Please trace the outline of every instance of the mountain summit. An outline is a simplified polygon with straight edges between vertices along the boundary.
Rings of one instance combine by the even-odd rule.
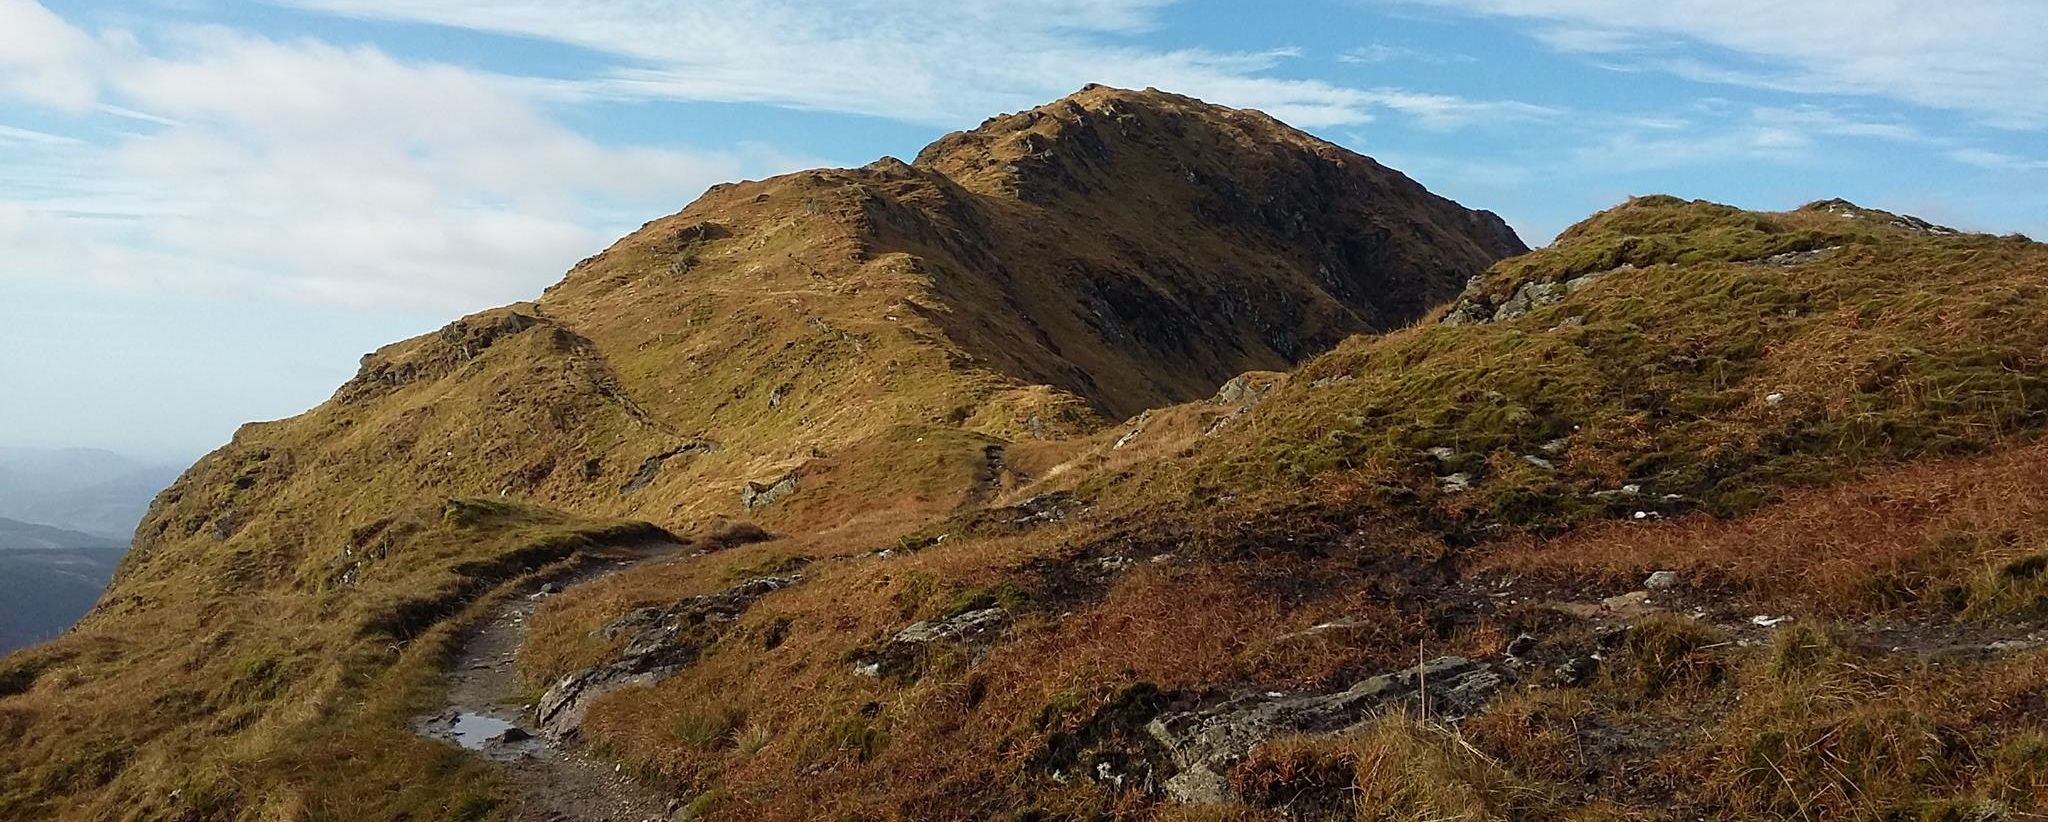
[[[807,316],[860,324],[889,323],[955,355],[956,363],[1016,384],[1051,386],[1112,417],[1201,396],[1246,370],[1282,368],[1353,333],[1398,328],[1456,293],[1470,274],[1526,248],[1497,216],[1460,207],[1372,160],[1296,131],[1268,117],[1156,91],[1134,92],[1095,86],[1051,105],[999,118],[933,143],[911,165],[887,158],[862,168],[804,172],[755,183],[719,186],[678,215],[655,222],[573,272],[542,304],[581,328],[616,326],[627,305],[708,304],[708,294],[779,298],[748,323],[818,333]],[[729,338],[719,305],[710,324],[689,336]],[[784,357],[817,352],[815,341],[798,337]],[[783,364],[756,360],[768,385]]]
[[[793,527],[947,511],[1002,481],[991,455],[1010,444],[1075,436],[1147,409],[1203,397],[1240,372],[1284,369],[1352,334],[1390,330],[1418,318],[1495,260],[1526,250],[1497,216],[1460,207],[1385,167],[1268,118],[1169,94],[1093,87],[1065,100],[938,140],[912,165],[893,160],[715,187],[680,213],[654,221],[578,266],[538,301],[488,311],[374,353],[330,402],[294,420],[250,426],[178,484],[143,529],[138,563],[189,537],[224,538],[276,518],[369,527],[399,501],[469,495],[504,497],[681,527],[752,508],[768,524]]]

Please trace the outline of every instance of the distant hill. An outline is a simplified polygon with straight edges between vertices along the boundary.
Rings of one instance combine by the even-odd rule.
[[[173,467],[149,463],[97,448],[37,449],[8,447],[0,449],[0,516],[48,525],[123,542],[128,541],[155,495],[173,481],[179,472]]]
[[[63,631],[91,608],[105,588],[126,549],[124,542],[0,517],[0,654],[48,639]]]

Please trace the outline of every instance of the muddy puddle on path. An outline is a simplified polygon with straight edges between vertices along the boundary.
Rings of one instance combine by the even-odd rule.
[[[448,705],[440,712],[416,719],[416,732],[468,749],[499,763],[506,780],[522,802],[514,820],[538,822],[648,822],[669,820],[683,803],[679,798],[650,788],[622,774],[616,766],[586,755],[576,745],[542,738],[535,734],[528,691],[517,670],[516,655],[527,634],[529,621],[548,595],[537,589],[519,592],[496,607],[464,641],[448,678]],[[594,556],[592,564],[554,585],[566,588],[596,580],[639,565],[678,559],[682,550],[676,545],[651,545],[628,549],[611,549]]]

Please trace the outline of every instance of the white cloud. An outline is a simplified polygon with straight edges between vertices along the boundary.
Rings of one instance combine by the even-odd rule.
[[[547,114],[548,85],[442,64],[399,60],[375,48],[264,39],[222,29],[181,30],[158,52],[108,45],[60,22],[44,35],[82,46],[37,55],[39,72],[79,78],[87,93],[72,101],[0,87],[0,98],[102,114],[143,127],[139,133],[90,134],[92,141],[0,124],[0,144],[19,144],[0,159],[0,254],[9,260],[0,277],[60,278],[113,288],[235,294],[357,305],[456,311],[527,297],[624,227],[678,208],[711,183],[759,172],[788,170],[795,162],[764,150],[701,151],[600,145],[555,123]]]
[[[1388,93],[1316,80],[1273,77],[1265,72],[1298,53],[1290,50],[1248,52],[1134,47],[1122,36],[1152,28],[1169,0],[718,0],[271,0],[280,3],[362,17],[430,23],[560,42],[615,56],[628,62],[585,90],[589,93],[698,101],[753,102],[869,115],[949,127],[974,123],[994,112],[1033,106],[1092,82],[1129,87],[1157,86],[1232,106],[1256,107],[1299,126],[1312,128],[1369,122],[1377,111],[1414,112],[1391,104]],[[1438,126],[1447,122],[1443,104],[1422,109]],[[1472,106],[1506,106],[1488,101],[1460,101]]]
[[[1893,0],[1658,0],[1379,0],[1383,2],[1422,3],[1475,13],[1526,19],[1536,24],[1535,35],[1551,46],[1568,51],[1638,55],[1649,65],[1701,79],[1797,91],[1886,97],[1938,109],[1967,112],[1985,123],[2010,128],[2048,128],[2048,97],[2039,92],[2048,82],[2048,50],[2041,41],[2048,30],[2048,4],[2033,0],[1951,0],[1939,4]],[[1691,56],[1669,58],[1676,40],[1703,45],[1741,56],[1740,64]]]
[[[1634,132],[1623,132],[1574,150],[1572,157],[1575,168],[1606,174],[1639,172],[1702,165],[1731,160],[1779,162],[1796,162],[1807,158],[1815,143],[1810,135],[1798,130],[1781,127],[1759,125],[1754,126],[1677,134]]]
[[[1752,111],[1752,119],[1761,124],[1797,130],[1816,135],[1861,138],[1911,144],[1929,144],[1937,141],[1916,128],[1903,122],[1866,119],[1835,110],[1817,106],[1773,107],[1758,107]]]
[[[96,81],[87,65],[90,56],[100,49],[100,44],[33,0],[0,0],[0,98],[12,97],[71,111],[83,110],[91,105],[96,94]]]
[[[1549,116],[1544,107],[1274,76],[1299,50],[1227,51],[1138,47],[1129,37],[1154,27],[1171,0],[858,0],[832,4],[797,0],[275,0],[315,10],[540,38],[609,54],[609,67],[575,78],[513,77],[439,62],[402,59],[374,46],[265,38],[229,28],[152,25],[146,17],[124,16],[144,37],[117,30],[86,31],[31,0],[0,0],[0,104],[59,116],[0,123],[3,277],[67,278],[121,288],[195,290],[446,311],[527,296],[624,227],[675,209],[711,182],[795,168],[795,160],[758,147],[709,150],[602,145],[560,124],[557,110],[603,99],[756,102],[962,127],[995,112],[1038,104],[1089,82],[1168,88],[1232,105],[1253,106],[1306,128],[1362,123],[1384,113],[1436,129]]]
[[[1563,113],[1559,109],[1514,101],[1476,101],[1453,96],[1421,93],[1395,89],[1376,89],[1368,97],[1377,105],[1413,116],[1422,127],[1438,129],[1456,128],[1477,124],[1503,125],[1550,118]]]
[[[1474,62],[1476,58],[1462,53],[1430,51],[1381,43],[1373,43],[1349,49],[1338,56],[1340,62],[1357,65],[1372,65],[1399,62],[1412,62],[1433,65],[1445,65]]]
[[[2029,159],[1991,150],[1979,148],[1959,148],[1950,151],[1946,156],[1957,162],[1990,170],[2024,172],[2039,172],[2048,171],[2048,160]]]

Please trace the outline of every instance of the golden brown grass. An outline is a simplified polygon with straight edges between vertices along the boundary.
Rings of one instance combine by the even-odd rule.
[[[54,643],[7,658],[19,681],[0,702],[10,740],[0,751],[0,816],[15,818],[481,819],[503,804],[489,767],[451,748],[414,735],[411,718],[434,706],[451,639],[480,608],[493,587],[607,541],[648,539],[656,533],[639,526],[593,522],[504,503],[457,501],[419,513],[386,548],[382,567],[361,577],[355,591],[179,598],[139,605],[122,619],[99,615]],[[202,576],[152,579],[156,587],[205,584]]]
[[[1679,570],[1698,589],[1735,594],[1762,609],[1840,618],[1905,613],[1975,618],[2032,618],[2046,614],[2040,575],[2029,562],[2048,551],[2048,483],[2048,447],[2031,446],[1988,457],[1873,469],[1857,481],[1829,489],[1800,492],[1755,516],[1726,521],[1703,516],[1654,523],[1619,522],[1597,525],[1554,540],[1523,536],[1488,552],[1474,564],[1483,571],[1515,573],[1567,585],[1610,589],[1635,584],[1653,569]]]
[[[1145,715],[1253,690],[1331,688],[1441,653],[1495,657],[1520,624],[1460,583],[1460,569],[1559,587],[1632,584],[1650,569],[1677,568],[1701,594],[1724,593],[1803,616],[2002,621],[2041,616],[2042,447],[2028,444],[2048,422],[2048,254],[2036,245],[1986,237],[1926,238],[1814,211],[1767,216],[1653,197],[1598,216],[1557,247],[1496,268],[1483,285],[1496,298],[1526,283],[1616,269],[1607,279],[1519,320],[1477,327],[1424,326],[1343,344],[1212,434],[1228,408],[1204,402],[1153,412],[1123,450],[1124,425],[1061,441],[1014,444],[1008,474],[989,475],[986,447],[1015,436],[1068,437],[1093,424],[1067,393],[1022,387],[1009,321],[965,337],[977,314],[942,309],[972,283],[906,257],[934,240],[890,227],[953,195],[884,168],[801,176],[715,193],[705,206],[736,221],[720,235],[695,212],[658,223],[578,271],[539,305],[492,312],[380,353],[342,398],[298,420],[250,428],[171,491],[109,605],[73,637],[6,663],[0,729],[26,740],[0,783],[0,813],[459,818],[501,810],[476,764],[407,734],[398,719],[431,698],[437,644],[492,585],[561,554],[527,549],[613,526],[521,505],[480,502],[406,515],[445,495],[524,498],[585,515],[637,515],[683,531],[734,513],[739,482],[798,474],[799,493],[750,515],[783,538],[628,572],[552,600],[536,617],[520,661],[537,684],[606,657],[591,630],[633,607],[671,602],[801,566],[806,582],[763,598],[675,678],[600,699],[585,722],[596,750],[641,773],[700,791],[693,819],[1273,819],[1306,795],[1351,818],[1888,817],[1964,812],[1983,803],[2039,811],[2041,654],[1937,666],[1868,657],[1803,632],[1756,650],[1684,616],[1654,617],[1606,638],[1569,626],[1556,639],[1606,659],[1584,687],[1519,693],[1458,729],[1396,718],[1335,737],[1276,741],[1236,775],[1252,807],[1168,809],[1136,785],[1103,784],[1052,766],[1058,751],[1095,743],[1140,749]],[[866,677],[853,664],[910,623],[994,604],[1010,615],[992,643],[930,647],[902,674]],[[1065,523],[964,533],[959,510],[1059,488],[1095,507]],[[1194,376],[1145,385],[1123,361],[1090,397],[1106,408],[1197,395]],[[1592,496],[1630,482],[1721,517],[1620,524],[1642,500]],[[1831,256],[1786,267],[1751,257],[1835,246]],[[1469,472],[1475,491],[1442,493],[1436,474]],[[673,451],[649,484],[625,491],[649,458]]]

